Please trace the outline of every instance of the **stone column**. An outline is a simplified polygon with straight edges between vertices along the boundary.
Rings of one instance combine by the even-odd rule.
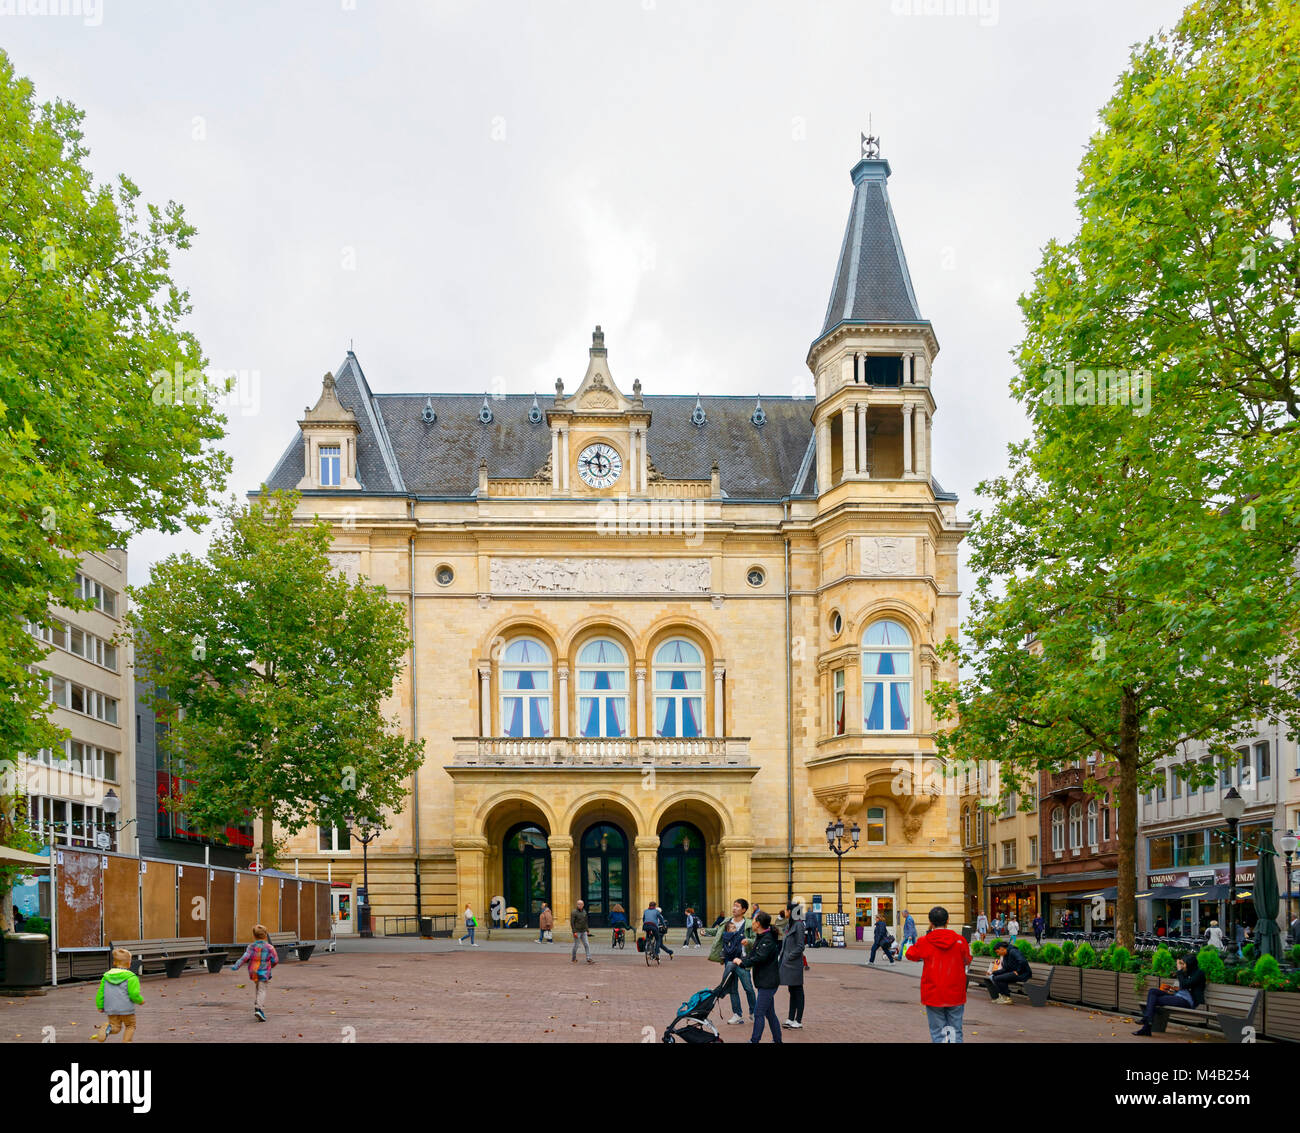
[[[558,726],[557,737],[562,738],[568,738],[569,734],[568,695],[569,667],[562,663],[558,668]]]
[[[638,430],[634,428],[629,430],[629,456],[628,460],[629,492],[634,494],[638,489],[638,473],[637,448]]]
[[[902,406],[903,420],[903,477],[909,477],[913,470],[913,404],[906,403]]]
[[[464,932],[463,921],[464,906],[468,902],[480,925],[486,926],[488,922],[487,902],[491,895],[486,892],[487,880],[485,875],[489,847],[486,838],[480,835],[453,837],[452,845],[455,855],[457,895],[456,911],[457,915],[457,936]]]
[[[639,469],[640,487],[643,492],[648,492],[648,451],[647,447],[648,431],[643,428],[640,432],[639,459]]]
[[[724,685],[723,680],[725,672],[725,666],[716,663],[713,667],[714,691],[714,729],[713,733],[715,737],[724,737]]]
[[[551,439],[552,488],[554,492],[560,491],[561,481],[561,468],[559,434],[558,427],[552,427]]]
[[[914,367],[915,384],[920,385],[927,385],[929,378],[929,365],[924,352],[920,352],[915,356]]]
[[[636,835],[635,844],[637,860],[637,871],[636,888],[639,904],[637,912],[647,908],[650,901],[658,901],[657,851],[660,841],[658,835]],[[633,929],[640,927],[633,921]]]
[[[571,891],[571,857],[574,841],[571,836],[551,834],[548,838],[551,860],[551,905],[555,920],[555,932],[557,941],[564,935],[571,935],[570,918],[575,898]]]
[[[828,414],[817,424],[817,446],[816,453],[818,490],[823,493],[831,487],[831,446],[830,419]]]
[[[903,356],[903,376],[902,380],[904,385],[909,385],[914,384],[914,354],[908,353]]]
[[[868,478],[871,472],[870,464],[867,458],[867,422],[868,404],[861,403],[856,406],[858,445],[857,443],[858,459],[858,472]]]
[[[917,411],[914,418],[916,427],[915,459],[916,471],[919,477],[928,479],[929,467],[929,451],[930,431],[929,412],[925,406],[917,406]]]
[[[853,404],[845,405],[841,413],[842,453],[842,479],[848,479],[856,475],[857,467],[855,451],[855,424],[854,420],[855,412]]]
[[[637,666],[635,670],[636,692],[636,724],[635,735],[639,738],[649,737],[653,736],[653,729],[650,720],[647,716],[646,689],[647,668],[643,666]]]
[[[478,670],[480,685],[480,735],[484,737],[492,736],[491,689],[491,663],[479,663]]]
[[[569,430],[567,426],[561,429],[561,490],[569,491]]]
[[[855,367],[854,372],[854,379],[855,383],[861,384],[865,382],[865,355],[857,354],[854,358]]]

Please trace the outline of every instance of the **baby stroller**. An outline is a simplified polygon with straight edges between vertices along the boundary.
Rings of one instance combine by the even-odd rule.
[[[679,1007],[675,1019],[665,1030],[662,1042],[667,1043],[681,1042],[690,1043],[719,1043],[724,1041],[708,1017],[729,989],[731,981],[735,979],[734,966],[729,963],[717,988],[698,991]]]

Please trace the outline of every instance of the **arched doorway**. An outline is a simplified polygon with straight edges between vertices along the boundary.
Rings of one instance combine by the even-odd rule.
[[[511,827],[504,838],[503,853],[504,895],[507,905],[518,909],[521,925],[536,927],[543,903],[549,903],[551,899],[551,862],[547,834],[535,823],[520,823]]]
[[[675,822],[661,832],[658,853],[658,900],[671,925],[680,926],[685,925],[685,908],[690,907],[708,925],[706,902],[706,860],[704,838],[698,828],[688,822]]]
[[[621,828],[610,823],[598,823],[587,830],[582,837],[580,856],[580,895],[585,902],[590,922],[593,927],[607,927],[609,912],[613,904],[621,904],[628,914],[629,922],[634,923],[639,911],[629,907],[628,841]]]

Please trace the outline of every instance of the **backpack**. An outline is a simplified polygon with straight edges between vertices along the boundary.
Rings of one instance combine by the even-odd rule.
[[[729,961],[742,956],[745,935],[743,930],[730,933],[724,933],[722,940],[722,953],[724,960]]]

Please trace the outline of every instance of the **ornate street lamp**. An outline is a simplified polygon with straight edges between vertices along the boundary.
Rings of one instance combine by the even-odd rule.
[[[363,845],[363,886],[365,893],[365,902],[358,910],[360,915],[359,936],[363,938],[373,938],[371,914],[370,890],[368,880],[368,844],[379,836],[381,830],[368,819],[362,819],[354,825],[353,834]]]
[[[1245,812],[1246,804],[1234,787],[1230,787],[1223,797],[1221,809],[1229,828],[1229,887],[1226,916],[1229,942],[1232,954],[1236,956],[1237,946],[1234,923],[1236,854],[1238,825]]]
[[[850,830],[851,846],[843,847],[845,828],[842,819],[828,824],[825,833],[829,849],[837,855],[837,912],[843,914],[842,895],[842,859],[843,855],[858,847],[861,829],[855,821]]]
[[[1285,856],[1287,913],[1288,933],[1291,931],[1290,927],[1293,923],[1292,910],[1292,858],[1300,841],[1292,830],[1288,829],[1285,834],[1279,837],[1278,842]],[[1291,943],[1296,944],[1300,942],[1293,938]]]

